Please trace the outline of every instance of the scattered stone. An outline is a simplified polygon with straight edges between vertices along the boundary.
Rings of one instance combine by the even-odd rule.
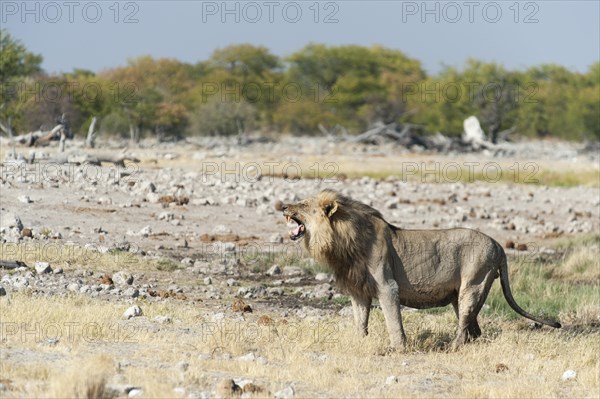
[[[2,212],[0,219],[0,229],[16,229],[20,233],[23,229],[23,225],[19,216],[14,213],[10,212]]]
[[[50,273],[52,272],[52,268],[50,266],[48,262],[41,262],[39,261],[35,263],[35,267],[34,265],[37,274],[45,274]]]
[[[498,373],[504,372],[509,370],[508,366],[506,364],[502,363],[497,363],[495,367],[495,372]]]
[[[67,290],[68,290],[72,292],[79,292],[81,288],[79,284],[74,282],[69,284],[68,283]]]
[[[131,398],[132,397],[138,397],[143,395],[143,390],[140,388],[134,388],[129,391],[127,396]]]
[[[232,307],[232,311],[237,312],[247,313],[251,313],[252,309],[250,305],[246,304],[243,300],[237,300],[233,302]]]
[[[274,233],[276,234],[271,235],[269,239],[269,242],[278,244],[283,243],[283,239],[284,240],[282,235],[278,233]]]
[[[177,363],[176,367],[179,371],[184,372],[189,368],[189,363],[183,361],[179,361],[181,362]]]
[[[294,266],[285,266],[283,270],[283,274],[289,276],[300,276],[304,274],[304,272],[300,267]]]
[[[172,318],[168,316],[156,316],[153,320],[161,324],[165,324],[172,323]]]
[[[63,274],[64,272],[63,268],[58,268],[53,270],[53,274],[59,275],[57,274]]]
[[[135,298],[138,297],[140,293],[138,289],[131,287],[122,292],[125,297]]]
[[[398,377],[393,375],[386,377],[385,384],[387,385],[391,385],[399,382]]]
[[[212,279],[209,275],[208,277],[206,277],[203,281],[205,285],[211,285],[212,283]]]
[[[331,275],[327,273],[317,273],[316,277],[315,275],[315,280],[320,281],[328,281],[331,279]]]
[[[231,287],[232,286],[239,286],[240,284],[239,282],[232,278],[231,278],[226,281],[226,285]]]
[[[223,379],[217,384],[216,391],[217,395],[223,398],[231,398],[234,396],[239,396],[243,390],[238,386],[233,379]]]
[[[569,369],[562,374],[561,379],[561,380],[566,381],[570,380],[575,379],[577,375],[576,371]]]
[[[99,277],[99,281],[101,285],[113,286],[114,284],[113,280],[112,279],[108,274],[105,274]]]
[[[33,202],[30,198],[30,197],[26,195],[22,195],[18,197],[19,202],[27,204]]]
[[[290,399],[294,397],[295,393],[295,392],[292,386],[287,386],[287,387],[279,391],[274,394],[274,397],[278,399]]]
[[[526,251],[528,248],[526,244],[522,243],[521,243],[517,245],[516,248],[519,251]]]
[[[273,265],[271,268],[270,267],[266,273],[266,274],[270,276],[276,275],[280,275],[282,272],[281,267],[280,269],[279,265]]]
[[[251,362],[256,360],[257,358],[257,356],[252,352],[249,353],[245,355],[237,357],[238,360],[243,361]]]
[[[134,305],[129,308],[125,311],[122,318],[127,320],[133,317],[137,317],[142,315],[143,314],[142,310],[138,305]]]
[[[112,282],[115,284],[120,286],[125,285],[130,285],[133,283],[134,279],[132,275],[124,271],[120,271],[115,273],[112,275]]]
[[[221,235],[232,234],[233,232],[230,228],[224,225],[218,225],[213,228],[212,233],[213,234],[217,235]]]
[[[141,229],[137,234],[143,237],[148,237],[152,232],[152,230],[150,226],[145,226],[145,227]]]

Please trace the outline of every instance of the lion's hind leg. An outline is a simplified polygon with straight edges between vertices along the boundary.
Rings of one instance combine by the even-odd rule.
[[[457,299],[452,303],[458,318],[458,323],[457,334],[452,344],[452,349],[455,350],[470,339],[475,339],[481,335],[481,330],[477,321],[477,316],[483,305],[486,299],[492,284],[494,280],[494,276],[490,273],[478,284],[464,284],[461,288]]]

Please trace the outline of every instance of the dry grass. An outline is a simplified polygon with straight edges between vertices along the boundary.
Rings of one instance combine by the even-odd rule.
[[[145,397],[176,397],[174,387],[184,387],[188,391],[212,391],[220,378],[248,378],[273,393],[293,381],[300,396],[377,397],[598,397],[600,365],[598,355],[600,336],[597,328],[586,331],[545,329],[533,332],[523,319],[513,321],[498,317],[491,310],[483,312],[481,323],[484,333],[481,339],[454,353],[445,352],[445,345],[454,334],[455,322],[453,312],[447,310],[434,314],[423,312],[405,312],[404,317],[409,343],[406,353],[387,353],[387,335],[381,310],[373,311],[370,335],[364,339],[357,337],[349,318],[335,317],[318,322],[271,315],[272,323],[268,325],[257,323],[263,312],[246,315],[244,320],[236,320],[237,315],[228,312],[224,323],[211,321],[212,310],[187,303],[164,302],[142,304],[146,316],[126,322],[119,317],[128,304],[111,303],[79,297],[39,297],[16,294],[9,303],[2,298],[3,320],[18,323],[18,332],[8,335],[4,324],[2,348],[5,357],[0,366],[1,374],[9,378],[14,389],[4,392],[5,397],[72,397],[103,398],[110,394],[103,383],[127,383],[143,387]],[[45,340],[53,334],[52,326],[61,326],[63,335],[57,345],[48,345]],[[235,358],[251,352],[266,359],[266,363],[242,361]],[[578,310],[588,323],[599,314],[583,304]],[[158,315],[167,315],[173,318],[173,324],[160,325],[151,320]],[[561,374],[568,369],[577,370],[575,381],[561,381]],[[388,375],[398,375],[398,382],[391,385],[383,384]],[[189,363],[188,371],[182,372],[176,366],[181,360]],[[70,337],[65,334],[68,323],[75,326]],[[501,372],[496,372],[498,364],[506,365]]]

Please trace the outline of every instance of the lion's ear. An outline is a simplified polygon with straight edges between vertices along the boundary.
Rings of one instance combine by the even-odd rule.
[[[324,209],[325,213],[328,217],[330,217],[336,212],[338,208],[338,204],[337,201],[333,201],[324,205]]]

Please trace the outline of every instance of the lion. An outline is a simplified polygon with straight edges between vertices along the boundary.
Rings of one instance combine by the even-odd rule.
[[[450,348],[456,350],[466,342],[482,335],[476,318],[495,279],[500,277],[503,294],[511,308],[519,314],[538,323],[560,329],[560,323],[535,317],[519,307],[512,295],[509,283],[506,254],[500,244],[490,237],[480,232],[465,228],[438,230],[405,230],[388,223],[376,209],[327,188],[315,196],[294,204],[284,204],[280,202],[276,205],[288,222],[295,221],[298,225],[289,233],[292,240],[303,238],[305,246],[314,258],[328,265],[333,272],[338,287],[351,298],[355,324],[361,335],[367,335],[369,314],[372,300],[377,297],[382,308],[392,348],[406,347],[406,338],[402,323],[401,306],[422,309],[452,305],[458,320],[457,331]]]

